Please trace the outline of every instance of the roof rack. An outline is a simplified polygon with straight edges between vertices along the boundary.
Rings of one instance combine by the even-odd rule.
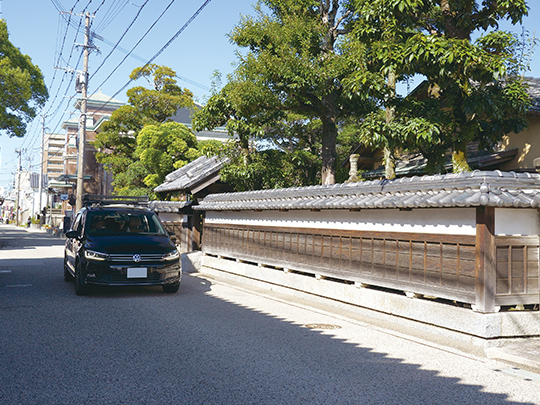
[[[114,205],[112,204],[121,205],[147,206],[149,202],[148,196],[124,196],[102,195],[94,195],[85,194],[83,197],[83,206],[93,206]]]

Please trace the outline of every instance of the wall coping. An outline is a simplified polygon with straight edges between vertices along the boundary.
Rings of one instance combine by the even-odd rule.
[[[185,207],[189,207],[192,203],[191,201],[150,201],[149,204],[149,208],[154,211],[158,213],[180,213]]]
[[[338,184],[327,186],[316,186],[231,193],[212,194],[204,198],[194,209],[201,211],[281,210],[366,209],[397,208],[401,209],[451,207],[540,208],[540,175],[535,173],[523,173],[496,171],[477,171],[455,174],[417,176],[392,180],[380,180]]]

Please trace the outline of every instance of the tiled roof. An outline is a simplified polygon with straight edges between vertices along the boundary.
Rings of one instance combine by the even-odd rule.
[[[478,150],[478,141],[467,145],[467,160],[470,167],[474,169],[483,170],[497,169],[497,166],[514,159],[518,152],[517,148],[501,151],[491,153]],[[427,164],[427,160],[420,153],[409,158],[402,158],[396,162],[395,173],[397,177],[420,175],[425,174]],[[369,180],[384,178],[384,167],[358,174],[364,179]],[[446,173],[452,172],[452,162],[450,153],[447,153],[443,167]]]
[[[494,171],[475,171],[466,173],[403,178],[391,181],[383,180],[339,184],[328,186],[317,186],[297,188],[265,190],[235,193],[213,194],[206,197],[193,209],[209,211],[318,209],[366,209],[399,208],[404,209],[446,207],[475,207],[479,206],[500,207],[540,207],[540,175],[531,173],[521,173]]]
[[[159,213],[161,212],[166,213],[179,213],[182,209],[191,205],[193,203],[190,201],[151,201],[148,206],[152,210]]]
[[[528,92],[532,99],[532,105],[530,108],[530,112],[536,113],[540,113],[540,78],[526,77],[525,80],[528,85]]]
[[[166,176],[165,182],[154,189],[155,192],[167,192],[174,191],[193,190],[195,187],[211,177],[218,176],[223,165],[227,159],[215,157],[209,158],[205,156],[202,156],[197,159],[174,171]]]

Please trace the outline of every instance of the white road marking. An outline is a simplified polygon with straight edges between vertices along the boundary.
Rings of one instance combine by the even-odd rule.
[[[33,285],[29,284],[16,284],[12,285],[7,285],[4,287],[9,288],[17,288],[30,287]]]

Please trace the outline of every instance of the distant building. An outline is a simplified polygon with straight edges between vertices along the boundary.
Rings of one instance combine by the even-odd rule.
[[[10,218],[11,215],[6,215],[6,211],[14,215],[13,221],[17,222],[17,203],[19,207],[18,215],[19,214],[18,222],[21,224],[25,224],[29,217],[36,217],[36,215],[40,213],[39,204],[39,174],[37,173],[26,170],[22,170],[15,173],[14,183],[14,187],[6,197],[5,205],[3,208],[2,217]],[[46,181],[44,181],[45,187],[42,189],[46,190]]]
[[[61,134],[45,133],[43,143],[44,147],[43,152],[43,172],[46,177],[50,179],[56,179],[64,173],[64,155],[66,148],[66,134]]]
[[[77,176],[79,117],[77,113],[73,118],[63,122],[62,127],[66,132],[62,134],[45,134],[43,155],[44,163],[44,174],[49,181],[48,186],[54,195],[52,203],[55,208],[60,208],[64,211],[71,208],[64,199],[60,200],[61,195],[75,193],[75,187]],[[95,156],[96,150],[92,144],[103,123],[107,121],[115,110],[126,104],[99,91],[90,96],[87,101],[86,139],[85,150],[85,168],[84,193],[95,194],[109,194],[113,192],[112,183],[113,179],[112,174],[104,169],[102,164],[98,163]],[[203,107],[196,103],[194,108],[181,108],[170,120],[186,125],[190,130],[192,127],[191,118],[193,111]],[[219,128],[212,131],[204,131],[195,133],[198,140],[214,139],[223,142],[228,139],[228,134],[225,128]],[[76,109],[80,108],[80,99],[75,104]]]
[[[540,78],[526,77],[525,80],[528,86],[528,92],[531,98],[532,104],[528,111],[527,118],[529,126],[527,129],[517,134],[511,133],[504,136],[499,146],[500,150],[505,151],[515,150],[517,151],[512,160],[503,163],[498,168],[505,171],[530,172],[535,172],[534,158],[540,157]]]
[[[183,124],[190,129],[193,130],[192,125],[192,116],[195,111],[199,110],[204,107],[196,102],[194,108],[180,108],[175,115],[170,118],[172,121]],[[228,132],[225,127],[219,127],[215,129],[210,131],[206,131],[194,132],[196,136],[198,141],[209,140],[217,140],[223,142],[227,141],[229,137]]]
[[[112,191],[111,186],[112,178],[110,174],[104,170],[102,165],[96,161],[95,154],[96,150],[92,143],[95,139],[97,131],[96,130],[103,121],[107,120],[116,109],[126,104],[99,91],[90,96],[87,101],[86,137],[85,141],[85,165],[84,169],[85,177],[84,192],[91,194],[108,194]],[[62,126],[66,131],[64,155],[64,173],[56,179],[60,181],[76,182],[77,174],[77,154],[79,121],[78,117],[64,122]],[[80,99],[74,107],[80,108]]]

